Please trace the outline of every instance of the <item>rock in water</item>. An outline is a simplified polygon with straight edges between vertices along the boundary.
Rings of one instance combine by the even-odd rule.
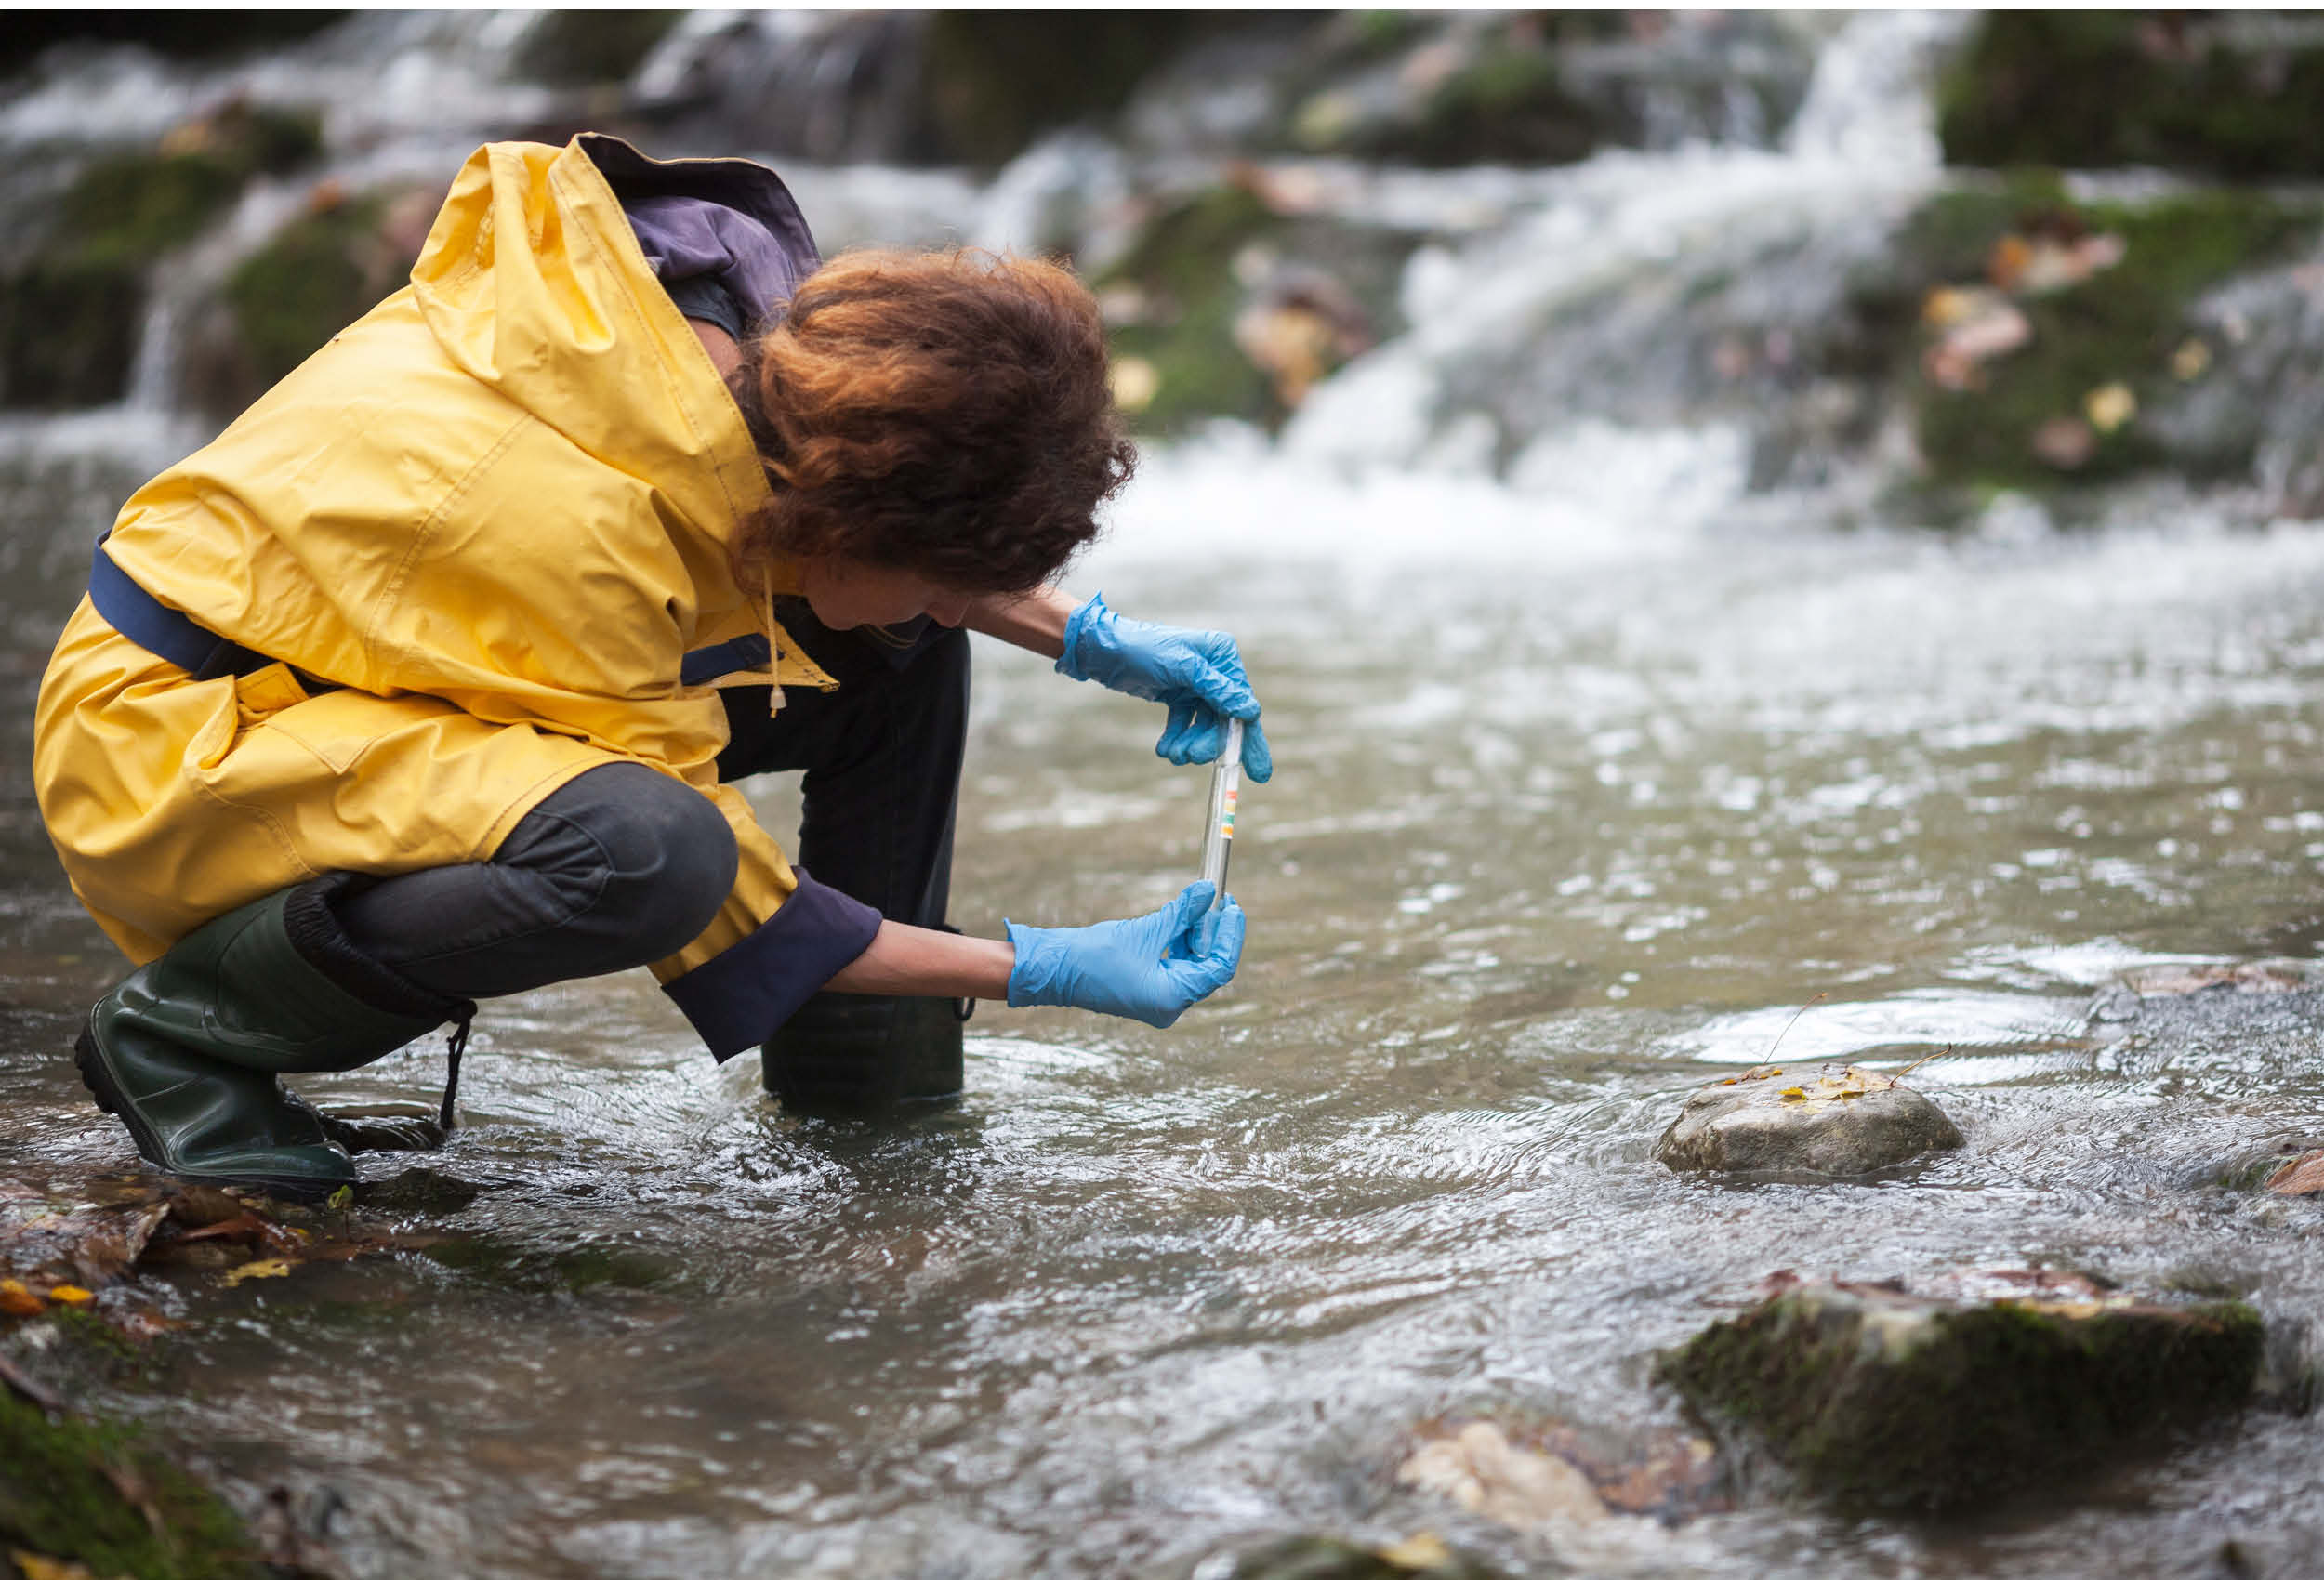
[[[1891,1077],[1851,1065],[1836,1071],[1829,1065],[1809,1079],[1778,1067],[1733,1077],[1695,1093],[1657,1143],[1653,1156],[1676,1171],[1809,1173],[1836,1178],[1864,1175],[1933,1151],[1959,1148],[1964,1139],[1957,1127],[1931,1100]]]
[[[2238,1408],[2251,1399],[2265,1345],[2257,1312],[2239,1301],[2165,1306],[2105,1290],[2080,1275],[2019,1271],[1970,1274],[1909,1291],[1900,1285],[1802,1281],[1786,1272],[1770,1279],[1762,1301],[1740,1316],[1716,1323],[1659,1361],[1657,1376],[1675,1387],[1699,1415],[1748,1428],[1811,1489],[1846,1507],[1936,1510],[1985,1502],[2050,1472],[2084,1466],[2157,1433]]]

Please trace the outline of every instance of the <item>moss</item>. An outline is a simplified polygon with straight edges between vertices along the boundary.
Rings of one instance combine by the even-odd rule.
[[[1287,415],[1266,376],[1235,345],[1232,329],[1245,295],[1231,268],[1235,257],[1247,245],[1280,235],[1284,225],[1255,195],[1240,188],[1221,186],[1188,198],[1150,225],[1132,252],[1100,282],[1101,288],[1131,284],[1149,301],[1152,322],[1118,327],[1111,336],[1116,357],[1139,356],[1151,363],[1158,375],[1157,393],[1139,416],[1139,427],[1155,432],[1173,432],[1205,417],[1225,415],[1274,426]]]
[[[2148,409],[2173,387],[2170,358],[2190,333],[2187,311],[2199,296],[2232,275],[2280,261],[2324,228],[2324,205],[2231,189],[2182,192],[2146,204],[2072,204],[2055,172],[2034,170],[1939,194],[1908,221],[1894,248],[1898,266],[1858,283],[1852,301],[1863,333],[1836,339],[1826,363],[1829,372],[1897,380],[1908,397],[1933,485],[1956,489],[2035,488],[2118,477],[2170,459],[2185,468],[2199,466],[2192,456],[2167,456],[2135,420],[2097,438],[2087,462],[2066,474],[2040,459],[2031,439],[2045,421],[2080,415],[2089,392],[2119,381]],[[1921,302],[1936,285],[1981,283],[1993,245],[2004,235],[2043,223],[2120,235],[2127,244],[2121,261],[2068,288],[2014,300],[2032,328],[2029,345],[1981,365],[1981,388],[1953,391],[1932,383],[1919,368]],[[2250,465],[2249,453],[2202,456],[2199,469],[2231,476]]]
[[[200,236],[231,207],[254,174],[289,170],[313,157],[320,148],[319,122],[311,113],[255,108],[237,101],[172,135],[185,146],[163,151],[107,156],[85,167],[58,200],[56,231],[20,268],[0,282],[0,402],[15,406],[77,407],[117,399],[125,389],[145,313],[145,274],[157,259]]]
[[[1990,14],[1939,87],[1939,125],[1948,161],[1971,165],[2158,165],[2241,178],[2324,175],[2324,121],[2313,110],[2324,94],[2324,31],[2307,27],[2291,37],[2258,38],[2218,20],[2188,21],[2186,13],[2099,11],[2000,11]]]
[[[554,84],[581,86],[627,80],[682,16],[678,10],[548,10],[529,30],[516,58],[521,69],[535,79]]]
[[[675,1267],[667,1260],[627,1246],[586,1245],[550,1250],[480,1238],[442,1242],[427,1247],[421,1254],[440,1266],[478,1275],[507,1288],[548,1292],[582,1293],[600,1288],[644,1289],[667,1284],[675,1275]]]
[[[1410,141],[1409,155],[1421,165],[1445,167],[1478,163],[1561,164],[1579,161],[1615,136],[1602,112],[1567,91],[1555,52],[1546,46],[1510,42],[1489,50],[1478,60],[1446,82],[1432,98]]]
[[[206,151],[163,155],[121,155],[99,160],[83,171],[59,203],[67,259],[85,265],[144,265],[162,253],[193,239],[233,203],[248,176],[236,163]]]
[[[994,168],[1005,163],[1046,131],[1116,110],[1147,73],[1198,39],[1248,20],[1248,13],[1221,12],[1071,10],[937,12],[929,19],[923,37],[923,92],[936,131],[936,157]]]
[[[207,59],[295,44],[350,14],[339,10],[188,9],[20,9],[10,12],[8,28],[0,34],[0,74],[19,71],[46,47],[61,43],[139,44],[166,57]]]
[[[296,220],[236,266],[222,293],[233,316],[254,394],[290,372],[339,331],[374,307],[401,279],[378,230],[383,204],[376,198],[354,201]]]
[[[1935,1310],[1911,1343],[1885,1348],[1866,1331],[1867,1305],[1877,1297],[1780,1294],[1736,1319],[1717,1323],[1663,1359],[1657,1371],[1701,1414],[1747,1425],[1813,1488],[1846,1507],[1945,1509],[2002,1494],[2043,1472],[2082,1465],[2127,1441],[2189,1425],[2248,1402],[2265,1342],[2261,1323],[2249,1305],[2224,1301],[2174,1310],[2129,1306],[2080,1316],[2007,1300]]]
[[[20,407],[72,407],[96,404],[118,398],[126,386],[141,327],[144,295],[139,270],[122,264],[85,266],[44,258],[0,282],[0,404]]]
[[[146,1445],[133,1429],[74,1417],[54,1420],[6,1390],[0,1390],[0,1543],[82,1564],[97,1575],[150,1580],[253,1580],[266,1572],[255,1560],[255,1547],[240,1520],[215,1494]]]

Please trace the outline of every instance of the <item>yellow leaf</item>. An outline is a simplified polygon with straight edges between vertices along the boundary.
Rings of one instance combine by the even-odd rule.
[[[1422,1532],[1411,1535],[1389,1547],[1379,1549],[1377,1557],[1394,1567],[1409,1571],[1421,1571],[1443,1567],[1451,1561],[1453,1555],[1443,1540],[1432,1533]]]
[[[326,1199],[326,1205],[335,1210],[345,1210],[351,1205],[353,1199],[352,1186],[343,1186],[331,1192]]]
[[[1788,1102],[1807,1100],[1807,1093],[1798,1086],[1785,1089],[1781,1094],[1781,1100]]]
[[[2102,433],[2111,433],[2134,417],[2138,409],[2135,396],[2126,385],[2118,381],[2092,390],[2085,398],[2084,410],[2091,426]]]
[[[221,1281],[229,1286],[238,1284],[245,1280],[287,1276],[291,1267],[287,1261],[277,1258],[265,1258],[247,1262],[228,1271]]]
[[[25,1580],[96,1580],[91,1571],[78,1563],[51,1559],[13,1546],[7,1555]]]
[[[41,1300],[20,1281],[15,1279],[0,1280],[0,1313],[17,1316],[35,1315],[44,1310]]]
[[[56,1302],[75,1306],[87,1303],[94,1298],[92,1292],[83,1287],[71,1284],[59,1284],[47,1291],[49,1299]]]

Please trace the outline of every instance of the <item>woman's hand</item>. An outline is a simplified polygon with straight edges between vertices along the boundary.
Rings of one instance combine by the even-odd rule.
[[[1003,922],[1016,958],[1007,984],[1007,1002],[1013,1007],[1052,1006],[1089,1008],[1168,1028],[1189,1006],[1207,997],[1231,980],[1237,967],[1245,934],[1245,914],[1231,897],[1212,911],[1213,884],[1197,880],[1162,909],[1144,916],[1073,928],[1037,928]]]
[[[1225,632],[1185,629],[1120,617],[1109,609],[1100,594],[1074,612],[1066,626],[1057,669],[1071,678],[1095,680],[1112,690],[1166,704],[1170,715],[1155,749],[1158,756],[1179,765],[1213,761],[1222,750],[1227,718],[1245,719],[1243,767],[1254,783],[1265,783],[1272,775],[1271,753],[1258,720],[1261,709],[1247,679],[1235,640]]]

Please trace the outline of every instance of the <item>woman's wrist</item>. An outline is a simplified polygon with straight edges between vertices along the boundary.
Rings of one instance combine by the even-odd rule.
[[[963,624],[968,629],[990,636],[1054,661],[1063,654],[1066,627],[1081,600],[1055,587],[1042,587],[1034,592],[1011,597],[994,596],[976,599]]]

